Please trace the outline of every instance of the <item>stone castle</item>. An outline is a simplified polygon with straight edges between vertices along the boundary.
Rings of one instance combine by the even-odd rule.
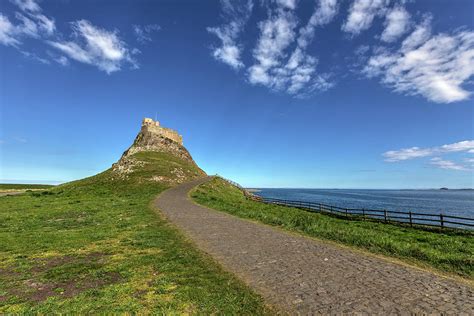
[[[174,130],[160,126],[160,123],[150,118],[144,118],[142,122],[142,127],[141,127],[143,134],[148,133],[167,138],[172,140],[177,143],[181,145],[183,145],[182,135],[180,135]]]

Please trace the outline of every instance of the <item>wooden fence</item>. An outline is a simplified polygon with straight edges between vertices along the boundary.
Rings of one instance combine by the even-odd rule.
[[[314,202],[267,198],[253,194],[234,181],[218,176],[219,178],[240,189],[247,198],[269,204],[274,204],[298,208],[307,211],[332,214],[345,217],[349,219],[367,219],[385,222],[396,222],[408,224],[413,227],[418,225],[425,226],[431,226],[443,228],[474,229],[474,218],[463,217],[443,214],[434,214],[406,211],[395,211],[359,208],[346,208]]]
[[[352,217],[363,218],[386,222],[398,222],[408,224],[412,226],[416,225],[431,226],[446,228],[474,229],[474,218],[456,216],[441,214],[434,214],[406,211],[395,211],[359,208],[346,208],[319,203],[311,202],[269,198],[262,197],[261,201],[265,203],[294,207],[308,211],[334,214],[348,218]]]

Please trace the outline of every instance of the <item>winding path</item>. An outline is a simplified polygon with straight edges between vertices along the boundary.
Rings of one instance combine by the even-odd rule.
[[[156,206],[201,249],[211,255],[228,270],[234,273],[264,297],[268,303],[290,313],[315,314],[367,313],[372,314],[457,314],[474,315],[474,289],[468,285],[458,281],[438,276],[422,270],[390,262],[381,258],[365,254],[332,244],[286,232],[279,229],[235,217],[228,214],[197,205],[188,196],[188,192],[197,185],[206,182],[210,178],[204,178],[172,188],[162,193],[156,200]]]

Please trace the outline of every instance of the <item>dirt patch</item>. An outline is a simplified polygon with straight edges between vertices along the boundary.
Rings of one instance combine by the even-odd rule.
[[[22,275],[18,272],[10,269],[4,268],[0,268],[0,279],[4,280],[7,279],[17,278],[18,277]]]
[[[7,301],[10,297],[15,296],[23,300],[38,302],[44,301],[49,297],[54,296],[68,298],[73,297],[89,289],[96,289],[111,284],[120,282],[122,279],[121,275],[117,272],[108,271],[99,273],[89,273],[99,271],[103,266],[107,260],[107,255],[103,253],[91,253],[84,256],[68,256],[45,258],[40,258],[34,259],[35,266],[29,270],[29,274],[25,275],[9,269],[0,268],[0,276],[7,284],[6,291],[8,295],[0,296],[0,302]],[[76,273],[74,270],[70,271],[67,269],[88,264],[92,264],[91,271],[87,270]],[[54,269],[65,269],[65,275],[59,274],[59,278],[55,279],[48,278],[49,273],[54,275]],[[71,277],[68,277],[67,273],[71,273]]]
[[[68,255],[60,257],[40,258],[34,259],[35,265],[31,270],[31,272],[36,273],[41,273],[49,270],[69,263],[90,262],[95,262],[99,261],[108,255],[103,253],[98,252],[94,252],[81,257],[73,256]]]
[[[66,298],[73,297],[89,289],[96,289],[109,284],[118,283],[122,278],[118,272],[107,272],[99,279],[89,279],[77,280],[73,279],[68,281],[53,283],[45,283],[39,282],[33,279],[23,281],[24,287],[12,289],[9,293],[30,301],[41,302],[52,296],[58,296]]]

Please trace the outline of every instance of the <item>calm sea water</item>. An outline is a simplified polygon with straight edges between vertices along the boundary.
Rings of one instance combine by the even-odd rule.
[[[347,208],[383,209],[395,211],[409,211],[423,213],[441,214],[465,217],[474,218],[474,190],[376,190],[354,189],[258,189],[259,191],[254,193],[263,197],[322,203]]]

